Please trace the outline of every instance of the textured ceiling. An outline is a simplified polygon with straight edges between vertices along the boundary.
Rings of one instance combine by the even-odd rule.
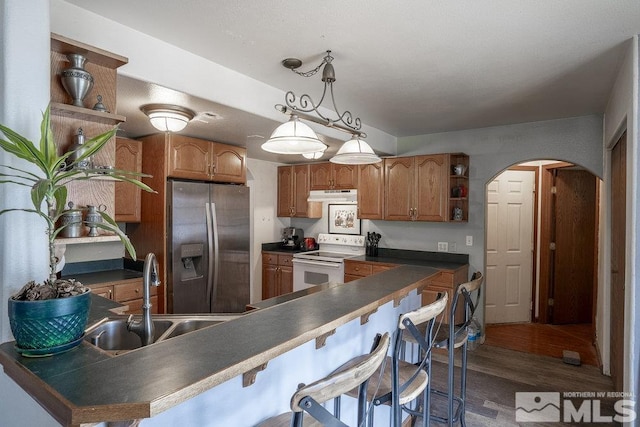
[[[377,0],[323,1],[263,0],[229,1],[188,0],[66,0],[71,3],[184,49],[277,88],[320,96],[321,84],[319,76],[303,79],[284,69],[279,63],[283,58],[296,57],[304,61],[303,70],[315,68],[328,48],[333,51],[337,80],[334,85],[339,108],[350,110],[367,124],[397,137],[603,113],[629,38],[640,32],[640,0],[441,0],[405,0],[398,2]],[[119,90],[123,105],[128,94]],[[135,122],[119,105],[119,112]],[[272,108],[273,102],[267,102],[264,108]]]

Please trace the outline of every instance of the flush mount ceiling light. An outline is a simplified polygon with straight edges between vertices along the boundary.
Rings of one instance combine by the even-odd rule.
[[[195,112],[187,108],[169,104],[148,104],[141,107],[141,109],[149,118],[152,125],[157,129],[164,132],[178,132],[184,129],[190,120],[192,120],[195,116]]]
[[[352,139],[343,144],[338,153],[342,155],[334,162],[335,157],[329,160],[335,163],[354,164],[367,164],[380,162],[381,160],[366,142],[359,138],[366,138],[366,134],[361,131],[361,118],[354,118],[351,112],[347,110],[340,113],[336,105],[333,92],[333,84],[335,80],[335,71],[332,64],[333,58],[329,49],[322,61],[315,69],[305,72],[296,71],[302,64],[301,60],[294,58],[289,58],[282,61],[282,65],[299,75],[305,77],[314,76],[322,67],[322,80],[324,84],[324,89],[320,101],[316,104],[308,94],[304,94],[298,99],[292,91],[288,91],[285,97],[286,105],[276,104],[276,109],[291,116],[290,121],[278,127],[274,132],[269,141],[262,145],[263,150],[284,154],[301,154],[306,157],[325,149],[319,147],[318,142],[327,148],[317,137],[311,128],[305,125],[313,135],[308,134],[306,139],[302,139],[293,133],[294,126],[289,123],[293,123],[299,125],[303,124],[300,119],[320,124],[330,128],[334,128],[352,134]],[[333,118],[325,117],[319,109],[329,91],[331,102],[337,116]],[[273,151],[273,146],[277,141],[289,140],[289,147],[278,146],[279,151]],[[298,142],[295,152],[290,150],[294,140]],[[285,124],[289,126],[284,129]]]

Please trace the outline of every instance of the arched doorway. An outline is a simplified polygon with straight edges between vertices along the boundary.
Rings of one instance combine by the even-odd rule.
[[[583,168],[566,162],[547,160],[517,164],[503,171],[486,184],[486,211],[485,268],[487,279],[485,306],[486,337],[489,343],[496,345],[495,337],[511,348],[562,357],[563,349],[570,350],[572,345],[587,353],[583,356],[593,364],[599,363],[593,346],[597,283],[599,178]],[[551,324],[569,324],[565,328],[551,327]],[[571,335],[577,342],[572,344]],[[501,334],[491,337],[493,332]],[[500,328],[492,327],[498,323]]]

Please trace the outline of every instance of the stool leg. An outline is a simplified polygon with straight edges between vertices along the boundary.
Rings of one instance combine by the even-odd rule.
[[[453,426],[454,394],[454,372],[455,368],[454,363],[454,358],[455,348],[451,344],[455,340],[451,339],[449,340],[448,351],[449,351],[448,356],[448,379],[447,402],[447,421],[449,426]]]
[[[462,352],[461,359],[462,357],[461,366],[461,390],[460,395],[461,399],[460,406],[461,404],[460,415],[460,420],[462,427],[466,426],[465,413],[466,415],[466,384],[467,362],[467,342],[465,342],[462,348]]]
[[[428,380],[427,387],[424,392],[425,393],[423,405],[423,427],[428,427],[430,424],[430,410],[432,375],[432,357],[430,351],[427,357],[427,366]]]

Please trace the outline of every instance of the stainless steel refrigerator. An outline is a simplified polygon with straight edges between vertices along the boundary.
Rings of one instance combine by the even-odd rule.
[[[250,283],[249,253],[250,243],[249,204],[249,188],[244,186],[168,180],[167,188],[169,232],[167,237],[168,251],[168,285],[168,309],[170,313],[242,312],[249,301]]]

